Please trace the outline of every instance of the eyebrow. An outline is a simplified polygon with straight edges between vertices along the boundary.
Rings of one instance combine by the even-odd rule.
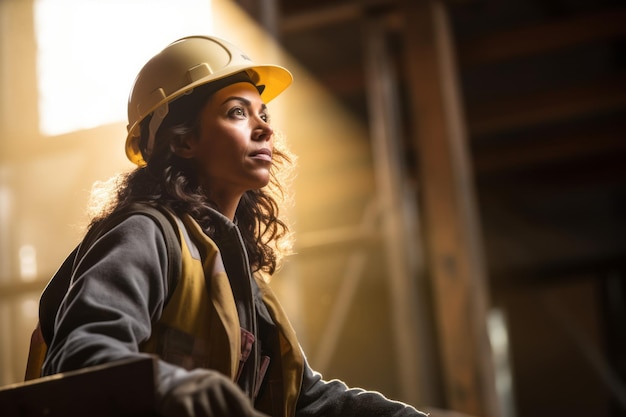
[[[252,102],[249,100],[243,97],[237,96],[229,96],[222,102],[222,106],[223,105],[232,100],[240,101],[249,107],[252,106]],[[266,111],[267,107],[265,103],[262,103],[261,108],[262,111]]]

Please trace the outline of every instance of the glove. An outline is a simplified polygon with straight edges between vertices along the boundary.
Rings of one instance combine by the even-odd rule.
[[[223,375],[215,371],[205,370],[194,370],[183,382],[178,384],[163,396],[159,409],[160,414],[165,417],[227,417],[231,416],[252,417],[270,417],[265,414],[255,410],[250,400],[236,384]]]

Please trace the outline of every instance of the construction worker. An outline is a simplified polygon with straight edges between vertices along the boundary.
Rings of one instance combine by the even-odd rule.
[[[164,416],[424,416],[413,407],[390,400],[379,393],[350,388],[338,380],[328,382],[310,368],[288,320],[265,279],[274,272],[283,255],[276,243],[289,237],[286,224],[278,217],[279,174],[289,171],[289,153],[275,137],[266,104],[289,86],[293,78],[286,69],[273,65],[257,65],[234,45],[214,37],[192,36],[175,41],[146,63],[135,81],[128,103],[128,132],[125,154],[138,167],[118,178],[102,211],[92,221],[83,241],[48,285],[41,298],[40,329],[45,348],[42,376],[114,361],[157,355],[157,412]]]

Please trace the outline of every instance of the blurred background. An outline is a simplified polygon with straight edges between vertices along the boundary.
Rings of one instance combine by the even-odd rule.
[[[174,39],[191,34],[214,34],[238,44],[257,62],[279,63],[294,72],[295,85],[270,104],[272,119],[298,156],[293,205],[285,209],[296,237],[296,252],[272,280],[313,367],[324,374],[427,409],[490,417],[626,416],[626,43],[626,5],[617,0],[174,0],[0,0],[0,386],[22,381],[40,291],[78,241],[88,220],[86,209],[92,184],[132,168],[124,155],[126,99],[135,75],[144,62]]]

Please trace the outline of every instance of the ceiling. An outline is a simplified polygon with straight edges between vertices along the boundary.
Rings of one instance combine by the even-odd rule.
[[[517,279],[561,279],[585,273],[603,273],[622,267],[626,254],[626,57],[626,7],[616,0],[507,0],[455,0],[447,2],[453,35],[483,230],[492,285],[511,283]],[[387,14],[401,23],[397,1],[280,0],[275,2],[276,13],[268,18],[257,9],[267,3],[251,1],[239,1],[250,13],[268,24],[284,47],[364,121],[367,115],[363,49],[363,21],[367,16]],[[402,40],[402,23],[395,25],[397,39]]]

